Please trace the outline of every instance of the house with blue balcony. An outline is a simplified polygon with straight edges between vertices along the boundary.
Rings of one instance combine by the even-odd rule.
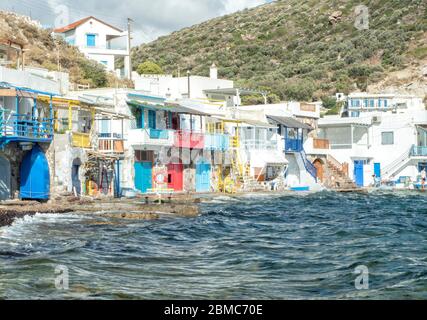
[[[44,201],[49,199],[50,193],[50,171],[46,153],[49,148],[53,138],[53,114],[52,99],[58,93],[42,91],[35,89],[17,86],[6,82],[0,82],[0,200],[5,200],[17,196],[23,199],[27,199]],[[46,97],[46,103],[38,101],[39,96]]]
[[[422,97],[418,97],[411,95],[406,95],[390,93],[378,93],[357,92],[349,94],[347,97],[343,98],[345,102],[342,115],[350,117],[360,117],[367,113],[378,112],[386,112],[390,111],[395,112],[402,112],[419,109],[423,105],[423,101]]]
[[[281,136],[281,145],[282,151],[286,154],[286,158],[289,162],[286,173],[287,184],[292,188],[300,189],[313,188],[317,187],[317,170],[316,168],[306,154],[304,146],[310,133],[315,129],[307,124],[300,121],[293,117],[280,116],[274,115],[266,115],[269,122],[277,126],[279,135]]]
[[[359,187],[368,187],[383,184],[391,185],[397,188],[409,188],[420,184],[421,173],[427,166],[427,112],[421,98],[414,96],[407,96],[395,94],[366,94],[351,94],[351,101],[359,101],[350,103],[359,114],[354,116],[345,112],[340,116],[326,116],[319,120],[319,128],[317,134],[317,139],[313,143],[319,147],[321,141],[326,141],[322,145],[327,147],[317,152],[325,153],[327,160],[331,159],[336,169],[346,163],[346,175]],[[362,97],[367,98],[368,104],[363,101]],[[372,108],[369,100],[374,100]]]

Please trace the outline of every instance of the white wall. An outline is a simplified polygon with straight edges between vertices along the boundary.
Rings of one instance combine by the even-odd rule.
[[[154,75],[151,76],[147,75],[138,76],[134,77],[135,85],[135,89],[151,93],[160,96],[166,97],[173,100],[187,98],[188,94],[188,78],[186,77],[173,78],[172,76]],[[207,97],[203,92],[203,90],[214,89],[233,88],[234,84],[233,81],[217,79],[212,79],[207,77],[191,76],[190,79],[190,90],[191,98],[198,98],[203,99]]]
[[[380,163],[382,170],[393,163],[404,154],[408,152],[412,146],[417,144],[417,129],[415,123],[423,123],[427,124],[427,111],[420,110],[408,112],[401,114],[385,113],[381,113],[381,122],[373,123],[369,128],[369,146],[363,145],[367,140],[366,134],[362,131],[358,134],[353,135],[356,139],[351,148],[339,149],[332,149],[328,152],[341,163],[345,162],[349,163],[349,169],[350,177],[353,177],[354,164],[353,160],[368,160],[369,164],[365,166],[365,186],[369,185],[373,182],[372,179],[374,163]],[[345,128],[331,128],[322,129],[321,132],[325,131],[327,135],[321,134],[322,138],[329,139],[331,144],[338,143],[347,143],[344,141],[349,141],[349,127]],[[382,132],[394,132],[394,143],[391,145],[382,145]],[[399,175],[417,175],[416,165],[412,164]],[[379,116],[373,113],[372,116]],[[359,131],[365,129],[355,129]]]
[[[129,50],[127,40],[127,32],[121,32],[94,19],[90,19],[75,29],[64,34],[64,37],[70,39],[74,39],[74,45],[89,58],[98,62],[105,61],[107,62],[106,66],[108,71],[115,71],[115,57],[118,56],[129,57]],[[96,34],[96,41],[94,47],[87,47],[87,41],[86,34]],[[107,46],[107,35],[121,37],[110,41],[113,48],[109,49]],[[125,67],[125,75],[129,76],[129,70]]]
[[[56,94],[58,95],[61,94],[61,85],[60,81],[51,80],[34,74],[32,72],[12,69],[6,68],[0,66],[0,82],[6,82],[16,86],[24,87],[45,92]]]

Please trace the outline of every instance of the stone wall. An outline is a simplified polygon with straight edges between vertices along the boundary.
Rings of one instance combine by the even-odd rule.
[[[51,173],[52,179],[51,188],[51,192],[56,195],[62,192],[72,192],[73,190],[72,172],[73,160],[79,159],[81,164],[79,171],[79,180],[83,186],[85,183],[85,171],[84,164],[87,160],[87,155],[85,150],[81,148],[76,148],[72,147],[72,137],[70,133],[64,134],[55,134],[54,141],[48,152],[49,157],[54,165],[49,166],[52,168]]]
[[[10,185],[11,189],[11,197],[14,198],[18,197],[19,190],[20,186],[20,166],[24,156],[26,152],[21,149],[18,144],[13,142],[8,144],[3,151],[0,151],[0,155],[9,161],[10,165],[11,175]]]
[[[196,190],[196,180],[195,182],[196,176],[196,169],[191,167],[188,167],[188,166],[184,168],[184,172],[183,176],[184,182],[184,191],[189,192],[195,192]]]

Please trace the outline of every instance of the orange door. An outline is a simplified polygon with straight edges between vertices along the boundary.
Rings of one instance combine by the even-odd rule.
[[[317,159],[313,164],[317,170],[317,178],[321,181],[323,181],[324,175],[324,170],[323,165],[321,161]]]

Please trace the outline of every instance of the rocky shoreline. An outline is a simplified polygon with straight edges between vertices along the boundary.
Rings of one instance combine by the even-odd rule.
[[[0,227],[9,226],[17,219],[23,218],[26,216],[32,216],[36,214],[62,214],[66,213],[87,214],[99,213],[106,217],[113,218],[131,220],[153,220],[158,219],[163,215],[170,215],[182,217],[195,217],[199,215],[199,206],[196,204],[201,201],[189,196],[170,199],[166,202],[154,203],[154,199],[139,198],[135,199],[116,199],[108,198],[96,199],[58,198],[47,203],[42,203],[31,201],[20,201],[16,200],[0,203]]]

